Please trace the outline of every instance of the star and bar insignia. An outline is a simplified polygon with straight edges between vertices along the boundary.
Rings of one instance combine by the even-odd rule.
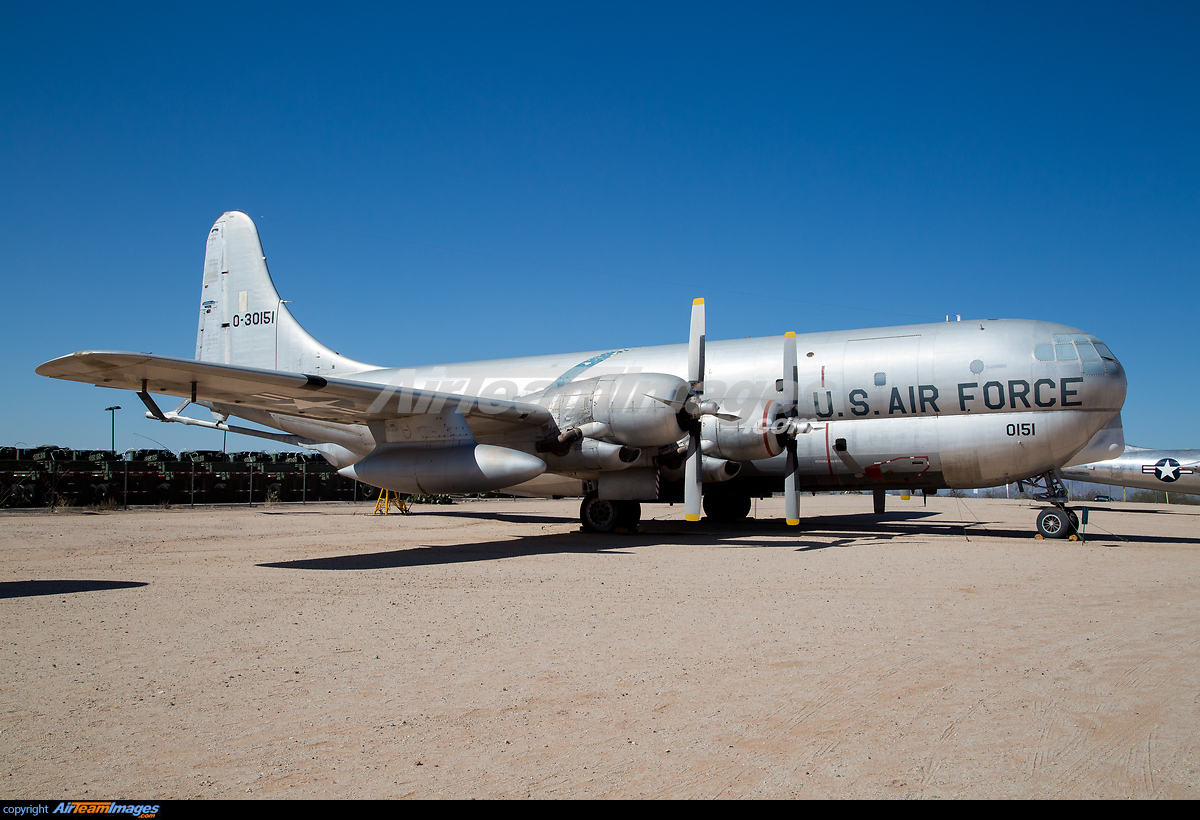
[[[1160,460],[1152,465],[1142,465],[1143,474],[1155,474],[1159,480],[1166,482],[1175,482],[1181,475],[1196,473],[1195,468],[1181,466],[1177,460],[1167,457]]]

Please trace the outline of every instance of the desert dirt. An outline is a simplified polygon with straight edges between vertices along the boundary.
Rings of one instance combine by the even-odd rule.
[[[575,500],[484,500],[415,508],[414,516],[371,516],[373,503],[0,513],[0,634],[6,666],[0,700],[3,799],[328,798],[818,798],[1196,798],[1200,791],[1200,507],[1113,503],[1093,505],[1084,543],[1033,539],[1035,506],[1015,500],[889,498],[889,513],[874,517],[869,495],[804,497],[802,527],[783,527],[781,499],[758,501],[755,520],[739,525],[685,524],[681,506],[645,505],[642,534],[580,534]]]

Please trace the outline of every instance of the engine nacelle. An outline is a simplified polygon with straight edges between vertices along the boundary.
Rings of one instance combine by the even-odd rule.
[[[538,397],[525,397],[549,408],[561,431],[583,426],[591,437],[633,447],[657,447],[674,443],[687,434],[677,418],[677,408],[688,396],[688,383],[681,378],[665,374],[638,373],[596,377],[545,389]],[[674,407],[664,402],[676,403]]]
[[[701,476],[704,484],[725,482],[737,476],[741,468],[741,463],[702,454],[701,461]],[[685,477],[685,465],[674,468],[660,466],[659,471],[663,478],[670,481],[682,481]]]
[[[708,455],[736,461],[748,461],[771,458],[780,454],[785,448],[779,437],[787,428],[787,418],[780,416],[783,406],[775,400],[766,400],[757,404],[741,421],[727,421],[711,416],[702,417],[703,452]]]
[[[610,471],[627,469],[640,458],[641,451],[637,448],[585,438],[575,443],[564,455],[549,454],[544,457],[553,472],[575,471]]]
[[[718,483],[732,479],[740,472],[741,464],[737,462],[703,456],[701,462],[702,479],[703,483]]]
[[[339,474],[385,489],[408,493],[467,493],[497,490],[531,480],[546,471],[546,464],[536,456],[503,447],[479,444],[468,444],[453,447],[437,448],[415,448],[404,445],[383,445],[362,460],[340,470]]]

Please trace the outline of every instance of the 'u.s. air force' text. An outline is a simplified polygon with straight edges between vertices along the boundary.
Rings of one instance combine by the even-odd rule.
[[[965,382],[956,384],[959,411],[966,412],[984,407],[990,410],[1019,410],[1023,409],[1082,406],[1083,402],[1074,398],[1079,395],[1075,385],[1083,382],[1083,377],[1066,377],[1057,380],[1048,378],[1039,379],[1031,383],[1027,380],[1017,379],[1007,381]],[[867,389],[859,388],[850,391],[847,396],[849,411],[854,416],[880,415],[884,413],[881,405],[886,402],[886,415],[940,413],[939,400],[941,391],[934,385],[910,385],[905,388],[894,386],[883,396],[873,397]],[[834,416],[832,391],[813,391],[814,412],[818,418],[830,418]],[[873,410],[871,401],[878,402]]]

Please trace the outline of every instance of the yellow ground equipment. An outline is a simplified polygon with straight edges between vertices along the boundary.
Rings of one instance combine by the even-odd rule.
[[[386,490],[381,490],[373,514],[376,515],[388,515],[393,506],[401,514],[411,514],[405,500],[400,498],[397,492]]]

